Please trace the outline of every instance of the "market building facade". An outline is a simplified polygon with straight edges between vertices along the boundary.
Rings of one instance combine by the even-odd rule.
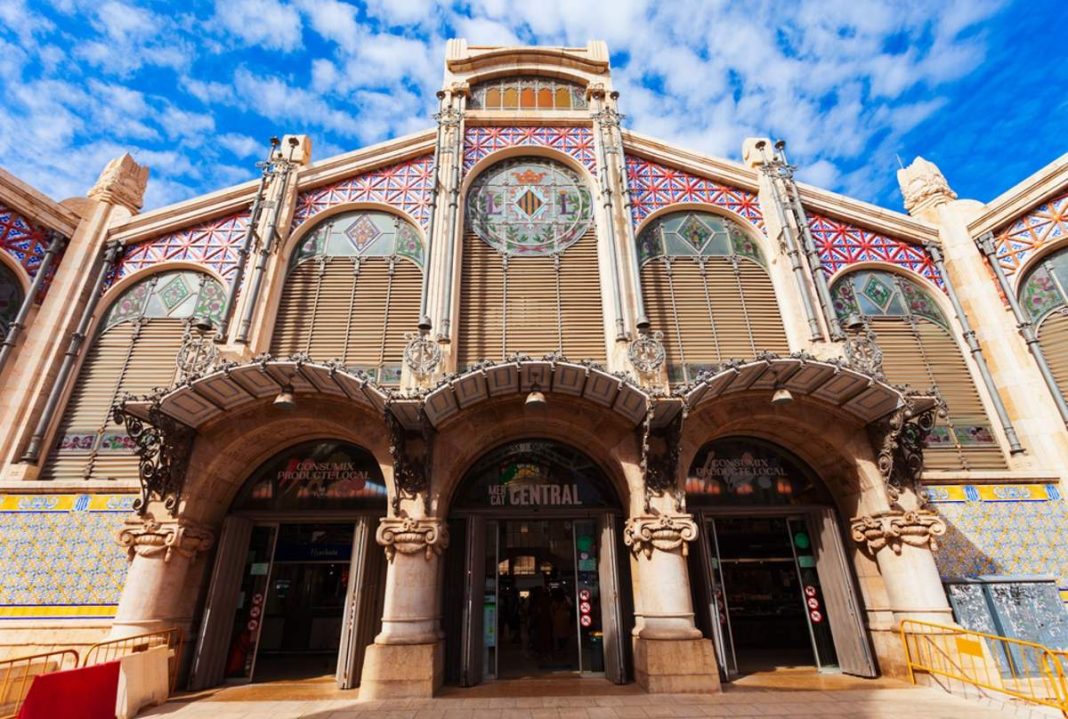
[[[745,141],[742,165],[689,152],[621,128],[606,48],[490,48],[449,42],[435,128],[316,163],[306,136],[288,135],[266,147],[261,179],[140,214],[148,172],[126,155],[109,164],[87,197],[56,202],[4,172],[0,176],[1,371],[0,646],[8,654],[178,626],[186,634],[182,679],[192,688],[324,673],[370,697],[430,696],[444,683],[463,685],[545,673],[588,675],[659,691],[711,691],[743,674],[785,664],[870,677],[903,672],[897,625],[907,618],[988,628],[1053,644],[1063,642],[1068,557],[1063,489],[1068,471],[1068,156],[987,204],[957,198],[938,169],[919,157],[899,174],[907,215],[795,182],[783,145],[759,138]]]

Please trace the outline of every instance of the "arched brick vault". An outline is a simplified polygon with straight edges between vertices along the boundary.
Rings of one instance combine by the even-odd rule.
[[[448,516],[453,494],[471,466],[487,452],[507,442],[532,438],[552,439],[567,444],[583,452],[601,469],[616,492],[625,511],[639,512],[642,501],[642,483],[637,429],[612,410],[594,402],[558,394],[547,393],[547,404],[543,409],[531,410],[524,408],[524,395],[515,395],[481,403],[456,415],[441,426],[435,440],[431,489],[433,514],[440,517]]]
[[[237,492],[258,466],[282,450],[301,442],[318,439],[332,439],[350,442],[369,450],[379,463],[387,486],[392,491],[393,464],[389,451],[389,438],[381,415],[368,408],[340,398],[298,395],[295,408],[288,410],[275,408],[269,399],[223,415],[200,429],[194,444],[186,477],[181,512],[186,518],[216,527],[226,515]]]
[[[817,401],[798,396],[786,406],[772,406],[767,392],[737,393],[703,404],[691,411],[685,420],[679,455],[679,473],[687,472],[696,454],[704,444],[719,437],[734,436],[751,436],[772,442],[791,452],[806,463],[825,484],[836,503],[841,516],[845,519],[888,509],[883,480],[878,470],[865,427],[846,413]]]

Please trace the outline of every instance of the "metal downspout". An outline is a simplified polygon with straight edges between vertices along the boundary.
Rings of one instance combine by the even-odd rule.
[[[276,161],[280,166],[280,170],[276,170],[273,166],[271,171],[280,174],[281,180],[280,190],[273,201],[271,220],[268,226],[266,238],[261,241],[256,262],[251,277],[248,299],[243,309],[242,317],[235,342],[247,345],[249,333],[262,285],[268,259],[272,251],[275,238],[277,234],[277,224],[280,206],[286,194],[291,166],[292,154],[299,142],[295,137],[290,137],[289,158]]]
[[[439,336],[442,341],[449,342],[451,335],[451,309],[453,290],[455,246],[459,239],[455,235],[463,158],[464,126],[464,113],[467,99],[461,93],[458,97],[459,109],[450,109],[450,113],[455,113],[455,117],[452,121],[456,127],[452,154],[453,158],[453,176],[450,190],[448,230],[449,240],[446,246],[446,258],[442,303],[442,319]]]
[[[785,153],[785,143],[781,139],[774,144],[782,166],[789,174],[783,177],[784,188],[802,238],[803,247],[806,254],[817,292],[817,296],[833,341],[845,340],[845,334],[833,307],[833,302],[823,269],[822,262],[810,230],[808,219],[801,202],[799,192],[793,179],[793,168],[789,165]]]
[[[962,334],[975,361],[992,401],[999,420],[1010,446],[1010,453],[1017,454],[1025,451],[1019,440],[1013,425],[991,374],[981,347],[966,315],[950,278],[946,270],[940,246],[933,243],[925,243],[924,247],[931,256],[940,275],[944,280],[948,296],[962,330]]]
[[[17,344],[18,337],[25,324],[27,318],[45,280],[55,256],[67,242],[67,238],[55,231],[51,231],[51,241],[40,263],[36,274],[25,296],[17,314],[11,323],[7,334],[0,345],[0,372]]]
[[[975,241],[977,245],[986,258],[994,272],[1003,293],[1008,301],[1017,322],[1017,328],[1024,339],[1054,400],[1063,422],[1068,427],[1068,406],[1052,373],[1034,330],[1031,320],[1021,307],[1015,294],[996,257],[996,251],[992,232],[987,232]]]
[[[217,337],[222,341],[226,341],[235,303],[243,280],[248,259],[256,233],[256,228],[262,213],[263,199],[266,183],[271,171],[271,160],[280,143],[277,137],[271,137],[270,142],[270,148],[267,158],[262,164],[261,179],[251,209],[248,227],[238,252],[238,258],[235,274],[229,289],[226,305],[218,331]]]
[[[641,269],[639,264],[636,238],[632,212],[632,199],[626,167],[626,161],[621,128],[617,125],[619,136],[618,154],[619,158],[618,169],[623,196],[623,213],[625,222],[632,276],[635,290],[636,326],[639,332],[647,332],[651,324],[645,312],[643,291],[640,276]]]
[[[800,253],[797,243],[787,219],[775,177],[777,169],[773,167],[766,151],[766,142],[762,140],[756,143],[757,149],[761,152],[763,160],[762,171],[770,178],[773,192],[773,203],[786,240],[787,250],[793,272],[797,283],[810,332],[810,340],[823,340],[823,334],[810,298],[804,269],[800,259]]]
[[[444,93],[438,92],[439,108],[436,118],[438,122],[432,172],[432,180],[428,226],[426,237],[427,241],[421,290],[420,309],[418,327],[420,333],[425,334],[430,332],[432,325],[428,310],[429,300],[429,288],[433,242],[436,219],[436,214],[440,183],[439,179],[442,138],[441,121]]]
[[[70,339],[60,368],[54,381],[45,406],[25,451],[21,458],[22,462],[34,463],[38,461],[42,444],[51,424],[60,399],[65,390],[82,346],[87,334],[105,283],[123,249],[121,242],[113,241],[106,246],[103,260],[77,326]]]
[[[621,295],[618,249],[614,226],[612,190],[609,184],[609,178],[605,136],[606,126],[619,121],[601,98],[600,103],[601,109],[593,115],[598,127],[601,183],[601,191],[606,218],[612,274],[612,295],[616,332],[616,341],[626,341],[626,336]]]

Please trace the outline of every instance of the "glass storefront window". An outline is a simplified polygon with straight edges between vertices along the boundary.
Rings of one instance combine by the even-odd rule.
[[[687,501],[700,505],[774,505],[829,504],[831,500],[823,487],[800,462],[781,449],[757,440],[727,438],[708,443],[701,448],[692,463],[686,478]]]

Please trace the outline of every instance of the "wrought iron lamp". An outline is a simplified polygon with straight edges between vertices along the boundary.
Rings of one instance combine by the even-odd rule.
[[[540,390],[540,387],[536,382],[532,387],[525,400],[524,407],[531,409],[543,409],[547,404],[545,396]]]
[[[772,396],[771,403],[776,406],[782,406],[790,403],[794,400],[792,393],[786,388],[776,383],[774,391]]]
[[[290,384],[286,384],[281,389],[277,396],[273,401],[273,406],[284,410],[292,410],[295,406],[295,399],[293,393],[293,389]]]

